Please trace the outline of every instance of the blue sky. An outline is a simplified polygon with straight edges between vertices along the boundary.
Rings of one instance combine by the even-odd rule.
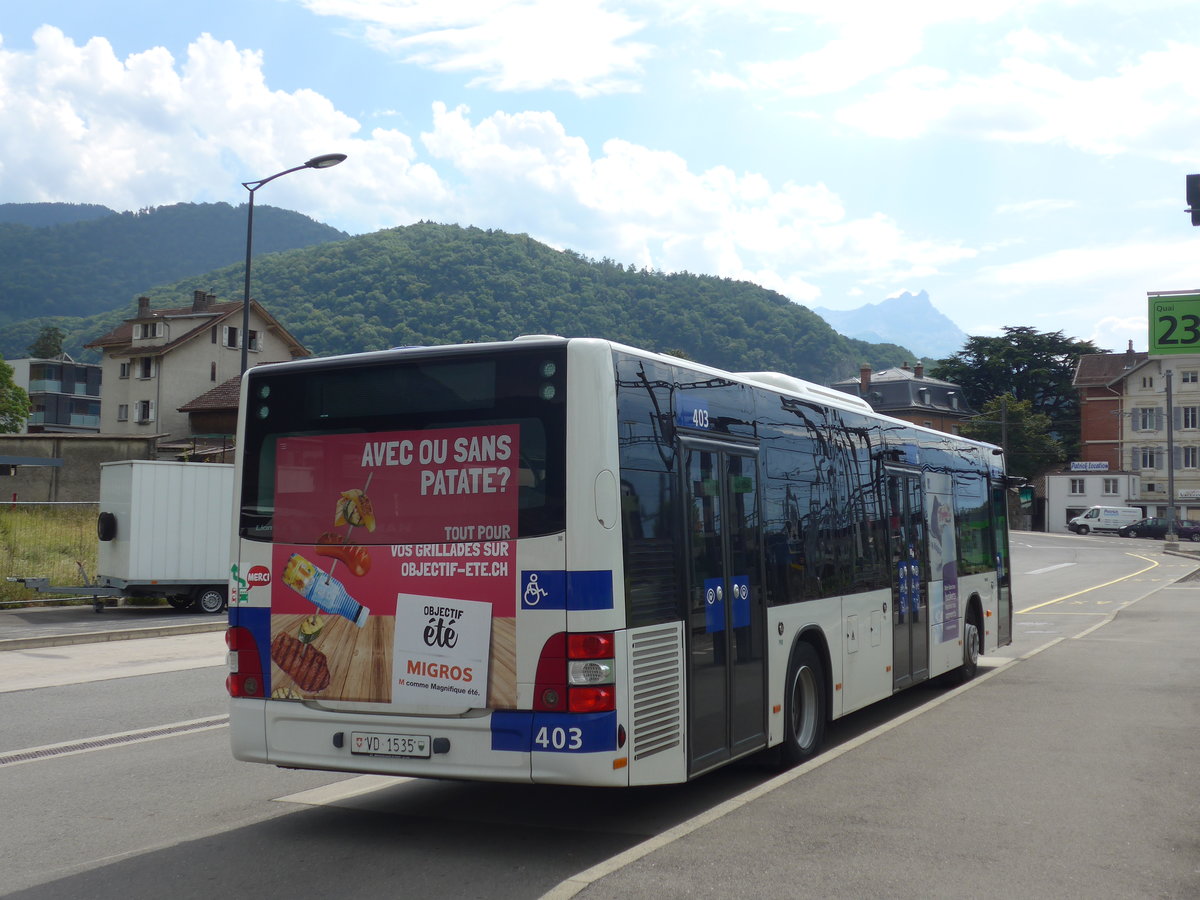
[[[903,4],[864,0],[228,0],[173,4],[145,0],[50,0],[21,4],[6,0],[0,22],[0,202],[89,202],[124,210],[181,202],[246,202],[242,185],[331,151],[350,155],[334,170],[296,172],[261,189],[255,203],[287,207],[354,234],[430,220],[529,234],[553,246],[634,265],[751,280],[807,306],[848,309],[920,289],[967,334],[995,334],[1009,324],[1060,332],[1115,350],[1147,348],[1146,292],[1200,288],[1200,234],[1184,213],[1184,175],[1200,171],[1200,5],[1193,0],[918,0]]]

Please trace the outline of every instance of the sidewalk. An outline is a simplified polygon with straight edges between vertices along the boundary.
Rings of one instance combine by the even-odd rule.
[[[0,610],[0,651],[188,634],[224,631],[227,625],[227,614],[215,615],[176,610],[167,606],[131,606],[109,607],[97,614],[90,604],[75,606],[42,606]]]
[[[645,898],[775,896],[794,898],[1103,898],[1200,897],[1200,580],[1167,586],[1074,638],[1058,640],[945,696],[933,709],[886,724],[848,753],[838,748],[764,785],[750,800],[719,807],[560,885],[549,898]]]

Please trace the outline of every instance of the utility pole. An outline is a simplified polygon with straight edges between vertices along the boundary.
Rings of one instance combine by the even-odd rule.
[[[1176,531],[1174,468],[1174,430],[1172,370],[1168,369],[1165,372],[1167,441],[1166,462],[1168,477],[1168,494],[1166,543],[1177,547],[1178,538]]]

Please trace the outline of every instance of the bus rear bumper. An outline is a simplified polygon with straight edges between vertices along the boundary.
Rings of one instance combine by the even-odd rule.
[[[524,716],[532,722],[533,714],[506,712],[459,718],[379,715],[317,709],[299,702],[231,699],[231,745],[235,759],[284,767],[386,775],[524,783],[561,783],[621,786],[628,784],[627,771],[612,764],[613,753],[530,752],[527,748],[530,729],[519,724]],[[355,753],[353,734],[427,738],[428,758]]]

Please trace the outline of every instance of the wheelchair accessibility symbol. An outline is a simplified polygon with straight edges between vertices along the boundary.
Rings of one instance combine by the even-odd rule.
[[[524,606],[529,607],[536,607],[540,601],[548,595],[548,592],[539,586],[537,573],[530,573],[523,594],[522,601]]]

